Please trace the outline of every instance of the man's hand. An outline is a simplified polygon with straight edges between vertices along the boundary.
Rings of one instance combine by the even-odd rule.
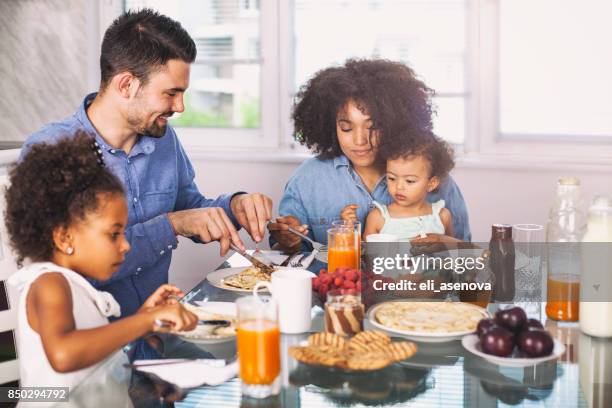
[[[287,225],[306,235],[308,234],[308,225],[302,225],[299,219],[294,216],[286,216],[277,218],[275,223],[269,223],[268,228],[273,238],[277,241],[279,245],[285,249],[290,250],[298,249],[301,244],[301,238],[295,234],[287,230]]]
[[[259,193],[253,193],[251,194],[242,194],[234,196],[231,201],[230,207],[239,224],[249,233],[255,242],[261,242],[264,236],[266,223],[272,216],[272,210],[273,204],[271,199],[266,195]]]
[[[356,209],[360,207],[359,206],[355,204],[350,204],[343,208],[340,214],[341,219],[346,222],[347,221],[355,222],[359,221],[358,217],[357,216]]]
[[[220,255],[223,256],[228,252],[229,248],[230,240],[244,251],[245,247],[238,234],[233,224],[223,209],[218,207],[208,207],[179,211],[167,214],[176,234],[188,237],[196,236],[202,241],[206,243],[213,241],[219,241],[221,246]]]

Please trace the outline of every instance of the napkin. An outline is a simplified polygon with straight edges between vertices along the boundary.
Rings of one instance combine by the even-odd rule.
[[[134,369],[143,372],[153,374],[165,381],[184,389],[198,387],[204,385],[209,385],[213,386],[218,385],[236,376],[238,372],[238,360],[226,365],[225,360],[219,359],[198,359],[194,360],[186,360],[178,364],[175,360],[168,360],[167,364],[162,363],[166,360],[138,360],[134,362]],[[157,364],[138,367],[141,364],[150,364],[153,362]]]
[[[279,265],[288,258],[288,256],[278,251],[269,251],[261,252],[250,250],[246,251],[256,258],[263,261],[270,261],[278,265]],[[234,267],[247,267],[251,265],[250,262],[239,254],[235,253],[226,261]],[[315,255],[314,252],[302,259],[302,268],[306,269],[314,260]],[[293,256],[293,260],[299,260],[303,254],[299,253]]]
[[[279,252],[267,252],[263,253],[263,257],[259,256],[260,253],[250,250],[246,251],[256,258],[260,260],[264,261],[268,260],[276,264],[280,264],[289,257],[285,255]],[[233,267],[247,267],[252,265],[246,258],[237,253],[232,254],[226,261]]]

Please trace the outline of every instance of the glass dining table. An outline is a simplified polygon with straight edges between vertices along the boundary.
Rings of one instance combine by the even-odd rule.
[[[417,342],[418,353],[409,359],[374,372],[362,373],[350,373],[303,365],[289,356],[287,350],[307,338],[308,333],[281,335],[282,391],[278,396],[262,400],[242,397],[240,380],[235,378],[217,386],[204,386],[184,391],[170,384],[116,366],[118,362],[108,361],[98,370],[123,370],[129,385],[129,392],[135,406],[216,407],[359,407],[363,406],[456,407],[612,407],[612,339],[598,339],[582,334],[576,324],[563,324],[550,320],[545,322],[546,329],[567,348],[559,359],[524,368],[505,367],[490,363],[464,349],[459,340],[441,343]],[[209,301],[223,301],[232,302],[245,294],[217,288],[204,279],[187,293],[183,301],[193,304]],[[71,399],[92,401],[97,406],[96,401],[103,401],[112,388],[79,386],[71,392]],[[236,352],[234,341],[224,343],[200,346],[217,358],[232,359]],[[312,309],[312,332],[323,330],[323,309],[316,301]],[[239,256],[232,256],[217,269],[241,266],[245,263]],[[323,265],[316,260],[308,269],[318,271]],[[489,309],[492,313],[497,306],[489,304]],[[371,327],[366,320],[365,329]]]

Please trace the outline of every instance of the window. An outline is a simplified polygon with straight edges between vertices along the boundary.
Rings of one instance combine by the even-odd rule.
[[[537,1],[521,0],[501,0],[500,5],[499,53],[500,117],[499,131],[502,136],[525,135],[591,137],[612,137],[612,53],[608,52],[609,41],[612,36],[612,27],[609,23],[612,7],[602,2],[542,0]],[[546,29],[542,29],[542,21],[546,21]]]
[[[348,58],[381,58],[402,61],[412,67],[428,86],[436,91],[435,102],[438,114],[434,121],[435,132],[451,142],[461,144],[465,137],[465,108],[466,86],[465,81],[467,0],[432,0],[428,1],[398,0],[295,0],[294,17],[294,36],[295,40],[294,59],[295,72],[293,85],[295,90],[317,71],[333,64],[341,64]]]
[[[195,1],[179,1],[173,2],[150,0],[126,0],[126,9],[136,9],[144,7],[150,7],[179,21],[195,40],[197,51],[197,58],[192,67],[190,86],[185,96],[185,112],[176,115],[172,122],[176,127],[256,128],[260,127],[260,71],[259,38],[259,12],[256,1],[241,0]]]
[[[607,21],[612,12],[612,3],[602,0],[581,1],[577,0],[498,0],[482,3],[480,8],[478,53],[479,75],[473,80],[480,91],[479,107],[473,113],[480,127],[473,137],[478,138],[480,153],[549,156],[576,162],[599,159],[607,164],[612,153],[612,79],[609,74],[612,70],[612,54],[608,51],[612,28]]]
[[[612,153],[612,53],[607,52],[607,40],[612,37],[612,28],[605,19],[612,14],[612,3],[605,0],[580,1],[576,0],[256,0],[183,0],[172,2],[157,0],[126,0],[126,8],[149,6],[179,20],[193,36],[198,46],[198,58],[192,69],[191,87],[186,96],[187,110],[173,120],[181,138],[196,145],[275,148],[292,146],[290,111],[296,90],[318,70],[333,64],[340,64],[350,57],[377,57],[403,61],[409,64],[434,92],[437,115],[434,119],[435,132],[456,146],[456,151],[498,156],[511,154],[565,157],[578,160]]]

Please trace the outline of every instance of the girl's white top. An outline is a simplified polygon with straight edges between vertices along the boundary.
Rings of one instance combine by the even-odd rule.
[[[427,233],[445,234],[445,229],[440,216],[440,212],[445,206],[445,200],[439,200],[431,204],[432,208],[432,213],[427,215],[399,218],[392,217],[389,212],[387,206],[375,201],[373,203],[382,213],[384,220],[384,224],[382,228],[379,232],[385,234],[392,234],[397,236],[400,241],[406,241],[418,237],[425,237]]]
[[[120,306],[110,293],[96,290],[83,276],[71,270],[59,266],[50,262],[38,262],[29,265],[21,269],[10,277],[8,282],[19,290],[18,311],[17,342],[17,349],[20,368],[20,386],[25,387],[69,387],[71,392],[81,382],[89,383],[92,378],[98,378],[100,383],[110,386],[124,381],[120,374],[109,369],[107,373],[93,373],[108,360],[120,360],[119,365],[123,362],[128,363],[127,355],[120,350],[106,359],[89,367],[67,373],[59,373],[54,370],[48,360],[39,334],[32,329],[28,323],[26,311],[26,300],[31,284],[44,273],[53,272],[61,273],[69,284],[72,300],[72,312],[75,323],[75,329],[79,330],[95,328],[109,323],[108,316],[120,316]],[[33,406],[42,407],[41,403],[37,402]]]

